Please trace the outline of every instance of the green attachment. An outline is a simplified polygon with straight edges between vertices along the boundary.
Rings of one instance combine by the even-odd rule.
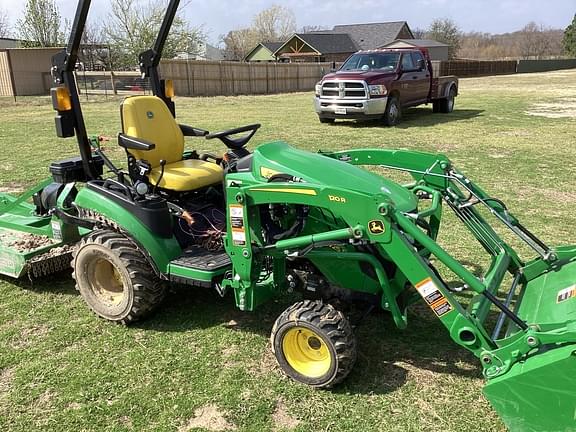
[[[546,351],[537,352],[526,360],[514,364],[508,373],[502,376],[489,380],[483,391],[485,395],[511,432],[570,431],[576,426],[575,414],[576,404],[576,345],[571,344]]]
[[[68,245],[79,239],[79,233],[77,228],[68,225],[56,218],[48,215],[40,216],[36,214],[36,207],[28,202],[33,195],[51,183],[51,179],[47,179],[17,197],[7,194],[0,194],[0,274],[18,278],[26,274],[30,277],[39,277],[47,275],[69,268],[71,259],[71,249]],[[65,188],[63,195],[68,195],[74,184]]]

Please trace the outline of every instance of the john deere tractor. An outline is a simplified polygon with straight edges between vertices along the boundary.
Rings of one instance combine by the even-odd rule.
[[[74,77],[77,54],[91,1],[80,0],[68,47],[52,59],[56,86],[52,92],[58,137],[77,137],[80,156],[51,164],[51,177],[20,196],[0,195],[0,273],[16,277],[27,273],[36,277],[72,265],[77,288],[92,311],[108,321],[127,324],[147,316],[161,301],[169,282],[233,293],[238,308],[249,312],[285,291],[302,290],[302,300],[288,307],[278,318],[271,332],[271,345],[281,369],[294,380],[321,388],[333,386],[345,379],[355,362],[357,347],[353,331],[343,307],[360,301],[388,312],[399,330],[408,327],[408,308],[417,303],[426,304],[446,328],[454,342],[478,357],[487,383],[484,393],[512,431],[564,431],[576,429],[576,246],[547,246],[519,222],[502,201],[488,194],[462,173],[443,155],[383,149],[356,149],[348,151],[309,153],[280,141],[263,144],[251,152],[245,147],[260,126],[256,124],[216,133],[176,122],[172,83],[160,79],[158,69],[162,50],[180,1],[171,0],[155,46],[139,56],[143,76],[151,81],[152,95],[128,97],[121,105],[122,130],[117,142],[126,152],[126,170],[116,167],[86,130]],[[436,243],[444,206],[455,214],[492,260],[487,272],[481,276],[473,273]],[[215,155],[184,151],[185,137],[220,141],[226,150]],[[535,256],[525,262],[487,221],[494,220],[532,250]],[[460,303],[452,285],[445,282],[433,263],[442,263],[474,298],[465,306]],[[412,183],[401,185],[362,167],[382,167],[411,174]],[[496,321],[486,320],[491,309],[499,314]],[[20,247],[25,239],[34,240],[35,247]]]

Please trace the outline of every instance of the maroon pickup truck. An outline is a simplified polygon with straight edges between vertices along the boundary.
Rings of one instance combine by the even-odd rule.
[[[453,111],[455,98],[458,93],[458,78],[454,76],[433,77],[431,60],[426,49],[381,49],[383,50],[361,51],[350,56],[339,70],[324,76],[315,88],[315,108],[321,123],[332,123],[337,119],[382,119],[385,124],[390,126],[398,124],[401,120],[403,108],[424,104],[432,103],[434,112],[448,113]]]

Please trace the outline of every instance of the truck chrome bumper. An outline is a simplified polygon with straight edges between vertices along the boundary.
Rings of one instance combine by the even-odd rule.
[[[321,116],[331,118],[352,118],[371,117],[383,115],[386,109],[387,102],[388,98],[386,97],[371,99],[344,99],[337,99],[314,97],[316,113]]]

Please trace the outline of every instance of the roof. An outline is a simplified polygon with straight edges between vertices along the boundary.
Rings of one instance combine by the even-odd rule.
[[[299,33],[295,34],[290,38],[275,51],[277,52],[291,41],[296,36],[321,54],[327,54],[350,53],[357,51],[358,47],[349,35],[329,32],[316,32],[312,33]]]
[[[262,42],[260,45],[264,46],[266,48],[272,53],[273,53],[279,49],[284,43],[282,42]]]
[[[219,61],[224,60],[224,56],[222,50],[209,44],[206,44],[206,49],[205,56],[206,60],[208,60]]]
[[[398,39],[385,45],[386,46],[392,45],[397,42],[402,42],[418,47],[449,47],[449,45],[435,40],[425,39]]]
[[[397,39],[402,29],[406,26],[409,32],[412,33],[406,21],[399,21],[397,22],[374,23],[343,25],[336,25],[332,31],[334,33],[344,33],[349,34],[359,47],[364,50],[383,46]]]

